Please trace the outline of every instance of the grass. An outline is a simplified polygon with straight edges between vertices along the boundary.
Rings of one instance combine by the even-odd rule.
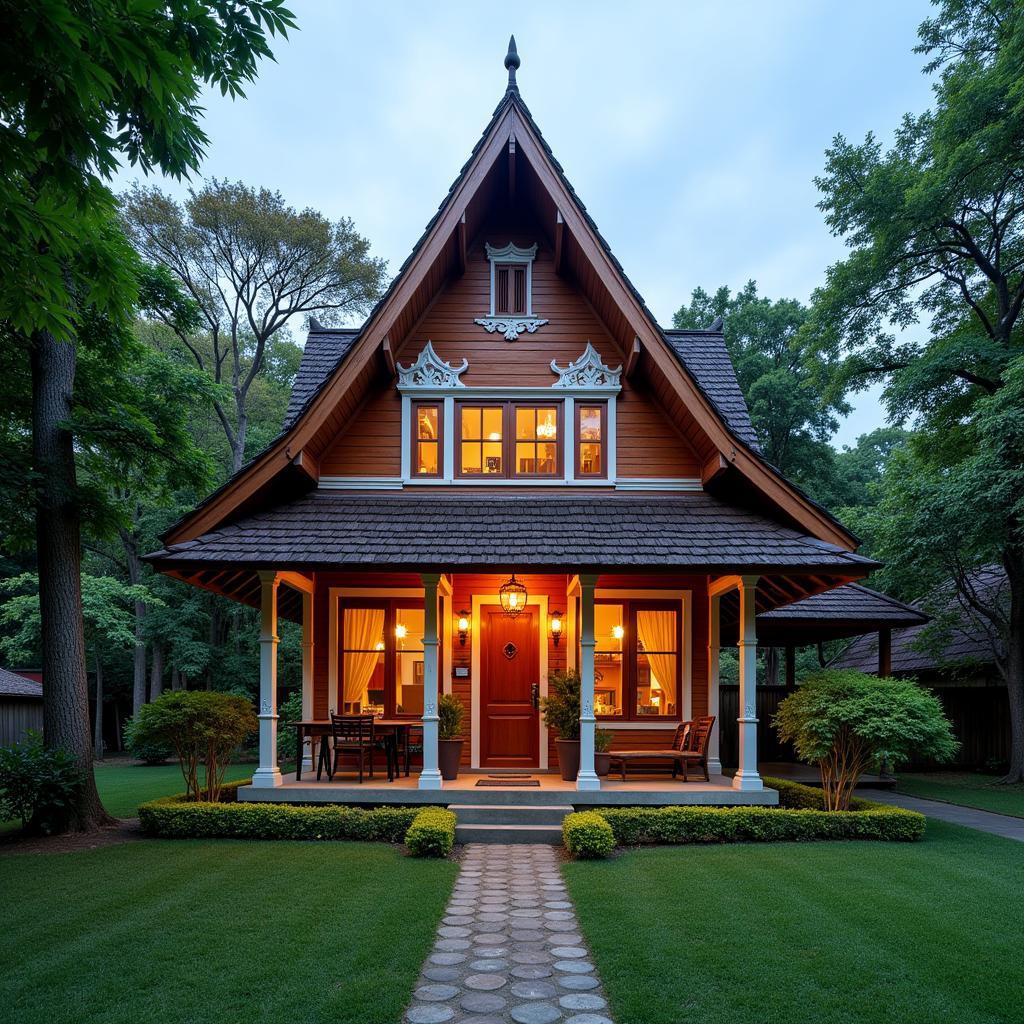
[[[0,1003],[4,1024],[46,1024],[69,1020],[99,1024],[215,1024],[226,1022],[386,1024],[400,1020],[455,879],[456,865],[443,861],[419,861],[381,844],[183,841],[138,841],[82,853],[4,856],[0,865],[0,904],[6,908],[4,929],[0,929]]]
[[[942,801],[987,810],[1018,817],[1024,817],[1024,784],[1001,785],[996,776],[965,772],[934,772],[917,774],[899,773],[898,792],[917,797]]]
[[[109,813],[122,818],[135,817],[138,805],[162,797],[184,792],[185,786],[181,770],[177,763],[153,766],[131,764],[123,761],[111,760],[95,763],[95,776],[100,796]],[[252,764],[229,765],[225,780],[234,781],[251,777],[256,766]],[[205,778],[201,767],[200,782]]]
[[[901,1019],[920,1024],[993,1024],[1020,1021],[1020,994],[1024,989],[1024,964],[1020,956],[1020,922],[1024,912],[1024,844],[930,820],[925,840],[916,844],[825,843],[652,848],[629,851],[610,861],[569,863],[564,871],[618,1024],[673,1024],[684,1019],[709,1024],[885,1024]]]

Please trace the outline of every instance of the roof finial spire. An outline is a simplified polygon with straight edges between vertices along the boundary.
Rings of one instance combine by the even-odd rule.
[[[518,88],[516,80],[516,70],[521,66],[521,61],[517,51],[514,35],[511,35],[509,42],[508,51],[504,60],[504,65],[508,72],[508,79],[507,92],[514,92],[518,93]]]

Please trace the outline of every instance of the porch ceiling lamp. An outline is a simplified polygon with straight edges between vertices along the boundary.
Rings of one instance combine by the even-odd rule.
[[[527,588],[519,581],[513,573],[509,580],[499,588],[499,595],[501,606],[506,616],[516,618],[525,608],[528,596]]]
[[[550,628],[552,640],[555,647],[559,646],[562,633],[562,611],[554,611],[551,613]]]
[[[457,625],[460,645],[465,646],[467,641],[470,625],[469,617],[470,613],[465,610],[460,611]]]

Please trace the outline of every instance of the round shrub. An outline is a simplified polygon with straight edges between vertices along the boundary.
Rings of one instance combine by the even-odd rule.
[[[421,857],[445,857],[450,853],[454,844],[456,823],[456,815],[447,809],[439,807],[426,807],[417,813],[405,836],[405,843],[411,855]]]
[[[607,857],[615,847],[615,838],[611,826],[600,813],[593,811],[571,813],[565,818],[563,824],[563,843],[568,852],[573,856],[583,859],[597,859]]]
[[[124,727],[125,746],[128,753],[135,759],[143,762],[148,765],[158,765],[163,763],[175,753],[173,745],[168,742],[145,736],[136,726],[135,719],[128,719]]]

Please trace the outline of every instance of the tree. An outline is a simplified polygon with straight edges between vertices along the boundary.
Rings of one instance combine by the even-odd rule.
[[[0,318],[6,340],[13,340],[30,356],[32,429],[31,467],[43,639],[44,739],[48,747],[64,747],[77,759],[85,778],[75,811],[75,824],[84,830],[107,821],[92,777],[80,588],[82,498],[76,474],[76,439],[71,428],[82,333],[92,320],[112,326],[109,336],[117,340],[130,318],[135,291],[130,259],[113,228],[114,199],[106,184],[121,159],[180,177],[196,167],[205,147],[197,101],[204,84],[236,97],[255,75],[258,61],[270,55],[268,35],[285,33],[295,22],[280,0],[196,0],[188,5],[125,4],[116,0],[42,0],[29,5],[5,5],[0,44],[0,207],[6,213],[0,225]]]
[[[151,264],[168,268],[184,288],[197,314],[192,324],[183,321],[180,302],[153,305],[152,315],[172,328],[185,349],[212,380],[230,388],[230,401],[215,400],[214,407],[230,448],[230,472],[238,472],[246,458],[250,391],[265,367],[268,343],[292,318],[317,313],[330,322],[366,312],[380,292],[386,264],[369,256],[369,244],[346,218],[333,223],[315,210],[287,207],[280,193],[214,179],[190,193],[183,207],[155,187],[147,189],[136,186],[121,199],[124,219],[136,248]]]
[[[887,153],[871,134],[858,146],[837,135],[827,155],[826,173],[817,181],[828,226],[851,247],[848,257],[830,268],[804,331],[828,362],[838,364],[832,382],[836,393],[883,381],[883,399],[894,423],[915,416],[919,435],[910,454],[893,468],[907,479],[892,481],[893,500],[883,504],[906,524],[928,533],[906,534],[899,555],[904,576],[925,583],[945,571],[964,586],[970,569],[995,560],[1004,564],[1009,580],[1009,608],[1000,613],[1005,629],[1012,738],[1011,767],[1005,781],[1024,781],[1024,520],[1020,497],[1020,360],[1024,352],[1021,312],[1024,301],[1024,118],[1024,9],[1012,0],[942,0],[937,17],[921,25],[919,51],[931,58],[926,70],[936,75],[933,109],[904,119]],[[912,508],[896,509],[894,501],[914,502]]]
[[[936,696],[909,680],[873,676],[854,670],[828,670],[804,678],[799,688],[781,702],[773,721],[781,741],[792,742],[800,759],[819,766],[825,806],[827,811],[848,810],[859,776],[883,759],[891,763],[903,762],[915,755],[943,761],[953,757],[958,745]]]
[[[750,411],[752,424],[766,459],[816,497],[831,485],[834,452],[828,442],[838,426],[837,416],[850,411],[841,396],[826,399],[820,386],[820,373],[814,373],[808,343],[800,330],[808,317],[808,309],[796,299],[772,300],[758,295],[756,283],[751,281],[733,296],[725,285],[710,295],[701,288],[694,289],[689,306],[680,307],[673,319],[674,328],[705,329],[717,317],[722,317],[725,340],[736,371],[738,381]]]
[[[833,479],[830,486],[818,495],[819,501],[845,521],[844,509],[866,507],[877,504],[880,484],[887,467],[894,454],[907,442],[911,434],[901,427],[880,427],[868,433],[860,435],[853,446],[845,446],[835,455]]]

